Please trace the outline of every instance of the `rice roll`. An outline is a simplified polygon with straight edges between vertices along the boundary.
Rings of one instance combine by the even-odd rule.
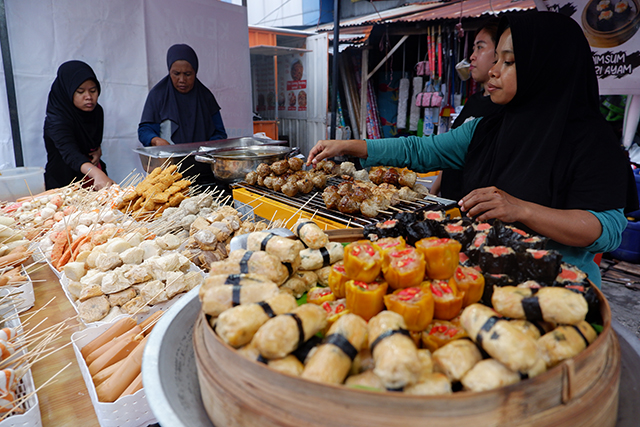
[[[482,356],[476,345],[471,341],[466,339],[452,341],[435,351],[432,357],[435,371],[444,373],[451,382],[460,381],[465,374],[477,363],[482,360]]]
[[[299,270],[308,271],[314,271],[340,261],[343,259],[344,253],[342,244],[338,242],[328,242],[325,247],[322,247],[318,249],[305,249],[300,252],[301,263],[300,264]]]
[[[599,14],[596,23],[596,29],[600,31],[605,32],[612,31],[615,25],[614,16],[614,11],[606,9],[608,10],[602,10]]]
[[[371,370],[375,367],[375,362],[371,353],[368,347],[364,346],[360,351],[353,361],[350,371],[350,375],[356,375],[366,371]]]
[[[199,290],[199,294],[202,305],[202,310],[205,314],[216,317],[226,310],[238,305],[255,303],[266,300],[278,294],[279,292],[278,286],[273,282],[266,280],[265,281],[252,284],[243,285],[231,284],[224,286],[207,286],[204,283]]]
[[[374,373],[380,378],[385,388],[392,390],[401,389],[418,381],[421,373],[421,365],[416,346],[412,339],[407,335],[405,322],[402,316],[390,311],[383,311],[369,321],[368,328],[369,345],[375,361]]]
[[[321,286],[328,287],[329,285],[329,276],[331,272],[332,266],[327,266],[314,270],[318,279],[318,284]]]
[[[431,351],[427,349],[418,349],[418,357],[420,361],[421,371],[420,378],[419,376],[418,382],[425,380],[427,380],[430,375],[434,370],[434,364]]]
[[[476,303],[464,309],[461,318],[461,323],[468,335],[492,357],[504,364],[513,371],[531,374],[531,370],[537,370],[544,364],[535,340],[515,328],[506,320],[500,319],[492,309]]]
[[[237,348],[250,342],[257,330],[268,320],[274,316],[292,311],[297,307],[297,303],[294,297],[288,294],[278,294],[264,301],[253,304],[242,305],[231,308],[221,313],[217,320],[215,330],[219,337],[224,341],[233,347]]]
[[[600,0],[597,5],[596,8],[597,11],[600,12],[604,10],[607,10],[611,8],[611,1],[609,0]]]
[[[261,355],[267,359],[277,359],[282,358],[294,351],[300,345],[320,331],[326,326],[327,319],[325,310],[319,306],[312,304],[305,304],[298,307],[289,313],[279,315],[270,319],[258,329],[254,337],[255,343]]]
[[[410,395],[433,396],[452,394],[452,386],[445,374],[435,372],[428,375],[419,382],[409,386],[404,389],[404,393]]]
[[[293,229],[294,234],[310,249],[319,249],[326,246],[329,241],[325,232],[314,222],[310,220],[301,218],[294,224]]]
[[[461,246],[461,251],[466,251],[468,247],[473,240],[476,234],[474,228],[470,225],[465,225],[462,220],[458,222],[444,225],[444,228],[450,238],[460,242]]]
[[[478,362],[473,368],[469,370],[461,380],[464,390],[478,392],[496,389],[502,387],[519,382],[521,377],[518,373],[511,370],[501,363],[494,359],[487,359]]]
[[[588,305],[585,299],[581,294],[559,287],[542,287],[534,293],[535,289],[514,287],[495,288],[492,298],[493,307],[499,313],[504,316],[516,319],[526,319],[532,321],[538,321],[543,320],[549,322],[561,324],[576,324],[584,320],[588,312]]]
[[[513,248],[505,246],[492,246],[484,245],[479,253],[478,260],[478,264],[483,272],[491,274],[506,274],[511,275],[516,269],[516,254]]]
[[[282,262],[294,263],[299,262],[300,251],[304,249],[304,245],[298,240],[294,240],[263,231],[249,233],[247,237],[247,250],[254,251],[264,251],[277,257]]]
[[[563,360],[576,356],[597,338],[597,333],[589,323],[583,321],[575,325],[566,325],[560,326],[538,339],[538,345],[541,350],[542,356],[545,361],[548,368],[553,367]]]
[[[315,286],[315,285],[308,282],[304,280],[300,277],[294,276],[291,277],[280,287],[281,291],[289,294],[295,297],[296,299],[302,297],[307,291]]]
[[[492,307],[492,298],[494,287],[499,287],[516,285],[512,277],[505,274],[493,274],[485,273],[483,274],[485,281],[484,288],[482,296],[480,300],[481,303],[489,307]]]
[[[631,15],[631,11],[627,0],[618,0],[614,7],[614,20],[622,25],[628,21]]]
[[[534,280],[549,284],[552,284],[557,276],[560,272],[562,256],[559,252],[553,250],[531,249],[527,249],[517,254],[518,276],[524,280]]]
[[[548,322],[541,321],[533,322],[522,319],[514,319],[509,321],[511,324],[513,326],[522,332],[536,340],[538,340],[541,336],[554,329],[555,325]]]
[[[367,334],[367,323],[359,316],[352,314],[346,314],[338,319],[330,328],[323,343],[318,348],[306,363],[301,377],[314,381],[335,384],[343,383],[349,372],[353,360],[366,342]]]

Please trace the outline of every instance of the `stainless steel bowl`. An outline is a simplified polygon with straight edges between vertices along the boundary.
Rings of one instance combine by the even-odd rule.
[[[276,161],[285,159],[298,153],[300,149],[296,148],[273,146],[263,146],[240,147],[223,150],[214,150],[195,156],[196,161],[210,164],[215,178],[226,183],[231,183],[243,180],[248,172],[256,170],[257,166],[262,163],[272,163]]]

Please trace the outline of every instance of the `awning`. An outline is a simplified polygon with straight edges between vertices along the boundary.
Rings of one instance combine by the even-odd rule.
[[[386,20],[384,23],[429,21],[433,20],[442,19],[476,18],[488,14],[494,14],[512,11],[523,11],[537,8],[533,0],[464,0],[447,3],[441,6],[399,17]]]

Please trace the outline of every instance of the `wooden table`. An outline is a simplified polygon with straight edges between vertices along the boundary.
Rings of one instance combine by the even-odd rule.
[[[68,426],[99,427],[99,423],[87,389],[81,374],[73,348],[69,346],[49,356],[36,364],[31,368],[36,388],[40,386],[71,361],[73,363],[55,378],[55,382],[47,385],[37,392],[43,427]],[[64,293],[58,279],[46,264],[30,275],[34,282],[35,303],[33,308],[24,313],[32,313],[41,307],[54,297],[56,297],[48,306],[29,321],[30,325],[37,325],[43,318],[48,318],[38,329],[53,325],[76,315],[76,312]],[[81,328],[76,328],[65,331],[55,344],[55,348],[70,342],[70,336]]]

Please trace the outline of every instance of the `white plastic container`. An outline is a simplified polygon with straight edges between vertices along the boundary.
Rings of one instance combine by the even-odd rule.
[[[40,167],[20,167],[16,168],[0,170],[0,201],[16,201],[18,198],[37,194],[45,191],[44,176],[44,168]]]

